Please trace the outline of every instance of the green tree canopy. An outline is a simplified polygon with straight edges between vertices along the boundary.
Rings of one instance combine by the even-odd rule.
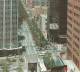
[[[44,62],[44,63],[47,68],[51,68],[55,66],[54,59],[53,61],[52,54],[48,52],[46,53],[45,54],[43,58]]]

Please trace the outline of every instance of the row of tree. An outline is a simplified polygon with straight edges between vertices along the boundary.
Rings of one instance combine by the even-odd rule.
[[[42,33],[38,27],[37,26],[36,21],[35,23],[34,19],[30,20],[28,18],[28,24],[32,33],[33,38],[36,43],[37,46],[41,47],[45,47],[45,44],[46,46],[48,42],[46,41]]]

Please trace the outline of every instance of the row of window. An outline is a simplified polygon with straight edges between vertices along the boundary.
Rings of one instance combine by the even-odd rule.
[[[69,26],[67,30],[68,30],[68,34],[70,34],[71,36],[72,33],[70,25],[72,26],[72,25],[68,23]],[[77,36],[77,35],[73,33],[74,38],[78,40],[76,41],[79,41],[79,36]],[[76,34],[79,34],[79,29],[75,27],[74,26],[74,31],[78,33]]]
[[[9,26],[11,21],[7,20],[6,22],[5,20],[5,25],[8,27]],[[13,26],[17,26],[17,21],[15,20],[16,21],[12,21]]]
[[[9,14],[9,17],[11,13],[10,10],[6,10],[5,13],[7,17]],[[12,11],[12,16],[13,14],[17,15],[17,11],[15,10]],[[0,12],[1,14],[3,13],[1,12]]]
[[[68,47],[71,48],[72,48],[72,45],[70,41],[69,43],[70,39],[69,41],[67,40]]]
[[[71,16],[67,15],[67,18],[71,21],[73,21],[73,18]]]
[[[80,18],[80,14],[78,14],[74,12],[75,13],[73,13],[75,17]]]
[[[69,2],[68,1],[68,6],[71,7],[73,7],[73,4]]]
[[[7,34],[11,32],[9,28],[5,29],[5,34]],[[12,30],[12,34],[13,32],[14,34],[17,33],[17,29],[15,28],[13,28]],[[1,35],[3,32],[3,30],[1,30],[0,33]]]
[[[72,23],[71,23],[68,21],[67,23],[70,28],[72,28]]]
[[[11,25],[9,20],[7,21],[5,21],[5,27],[9,27]],[[16,21],[12,21],[12,25],[13,27],[17,27],[17,21],[15,20]],[[1,21],[0,24],[0,28],[3,28],[3,21]]]
[[[73,54],[73,60],[77,66],[78,68],[79,66],[79,62],[75,56]]]
[[[78,35],[80,32],[79,28],[73,27],[74,31],[77,32]]]
[[[68,34],[71,35],[72,33],[71,28],[68,27],[67,30]]]
[[[79,54],[78,50],[74,47],[73,49],[74,51],[77,55],[78,57],[79,55]]]
[[[5,28],[8,29],[10,29],[10,24],[11,26],[10,22],[6,22],[5,24]],[[14,29],[15,28],[16,29],[17,27],[17,23],[15,22],[12,23],[12,28]],[[1,27],[0,25],[0,30],[4,29],[3,28],[3,24],[1,23],[0,23]]]
[[[68,12],[71,14],[75,14],[73,15],[79,18],[80,16],[80,14],[78,14],[68,8]],[[73,8],[78,10],[79,11],[80,11],[80,7],[73,5],[71,3],[67,3],[69,4],[69,7],[73,7]]]
[[[68,58],[71,59],[72,57],[72,53],[70,49],[69,48],[70,48],[69,45],[67,50],[68,50]]]
[[[74,8],[78,10],[79,11],[80,11],[80,7],[79,6],[75,6],[74,4]]]
[[[73,33],[74,38],[78,41],[79,41],[79,36],[78,36]]]
[[[17,38],[11,38],[12,43],[13,42],[17,42]],[[4,42],[5,40],[5,42],[10,42],[10,38],[5,38]],[[0,37],[0,43],[2,43],[3,41],[2,37],[1,39]],[[7,44],[8,43],[6,43],[6,44]]]
[[[76,24],[78,26],[80,26],[80,22],[74,19],[73,21],[75,25]]]
[[[18,39],[16,38],[11,38],[11,41],[16,42],[17,42]],[[4,41],[9,42],[10,40],[10,38],[5,38],[5,40]],[[2,39],[0,36],[0,43],[3,42],[3,37]]]
[[[68,36],[68,40],[69,40],[68,42],[68,46],[69,45],[71,48],[72,46],[71,42],[70,43],[69,41],[72,41],[71,40],[71,38],[72,37]],[[79,44],[76,43],[78,42],[73,41],[73,46],[74,44],[76,48],[79,49]]]
[[[79,53],[77,52],[77,49],[79,49],[79,45],[74,40],[73,43],[75,45],[74,48],[73,48],[74,52],[76,52],[77,55],[79,55]],[[69,47],[72,48],[72,45],[71,42],[69,42],[71,40],[67,41]],[[77,48],[77,49],[76,48]]]
[[[5,20],[6,18],[5,22],[7,25],[7,22],[9,26],[10,25],[10,21],[11,23],[9,15],[8,18],[6,15]],[[17,23],[17,17],[15,16],[13,17],[12,18],[12,23],[16,25]],[[0,25],[3,24],[3,18],[0,17]]]
[[[68,12],[71,14],[73,14],[73,11],[68,8]]]
[[[6,4],[5,9],[11,9],[11,6],[11,5],[7,5]],[[15,5],[13,6],[12,7],[12,9],[16,9],[18,7]],[[3,5],[0,5],[0,9],[3,9]]]
[[[76,1],[80,3],[80,0],[76,0]]]
[[[68,10],[69,13],[74,15],[75,17],[80,18],[80,14],[78,14],[73,11],[69,9]]]
[[[72,41],[72,37],[71,37],[70,33],[67,34],[68,38],[67,39],[71,41]]]
[[[70,21],[75,22],[73,23],[78,25],[76,26],[80,26],[80,22],[77,20],[76,20],[70,16],[69,15],[67,16]],[[77,15],[76,13],[75,15]],[[80,17],[79,15],[78,17]],[[69,24],[70,24],[70,23],[69,22]]]

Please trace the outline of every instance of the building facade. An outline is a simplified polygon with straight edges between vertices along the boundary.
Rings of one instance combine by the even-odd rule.
[[[73,60],[77,66],[78,67],[80,68],[80,0],[68,0],[68,7],[67,20],[67,31],[68,39],[67,37],[68,45],[67,43],[68,51],[68,58]]]
[[[0,49],[8,48],[7,49],[13,48],[17,48],[18,46],[18,23],[19,25],[18,18],[18,14],[19,16],[18,12],[19,0],[0,0]]]
[[[33,0],[33,5],[35,6],[36,5],[40,6],[41,5],[42,6],[46,6],[48,4],[48,0]]]
[[[66,35],[66,30],[67,30],[67,0],[48,0],[48,22],[47,23],[48,26],[47,26],[48,28],[47,29],[48,29],[48,39],[49,39],[49,41],[53,42],[54,41],[56,42],[59,43],[59,42],[62,43],[63,40],[63,44],[66,41],[66,38],[64,37],[62,39],[60,38],[61,36],[65,36]],[[64,38],[64,39],[63,39]]]
[[[40,6],[47,6],[48,4],[48,0],[27,0],[28,5],[29,7]]]
[[[47,6],[34,6],[34,8],[32,8],[32,13],[33,17],[38,17],[42,14],[45,14],[43,15],[47,14]]]

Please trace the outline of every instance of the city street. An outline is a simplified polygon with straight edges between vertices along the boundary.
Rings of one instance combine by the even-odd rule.
[[[39,53],[38,54],[42,54],[42,52],[44,56],[44,53],[48,52],[46,51],[53,53],[54,55],[54,52],[57,56],[58,54],[59,56],[60,52],[65,51],[66,47],[64,50],[60,49],[60,47],[58,47],[58,49],[57,47],[53,47],[51,44],[48,48],[48,49],[43,51],[36,51],[38,48],[36,45],[34,40],[33,40],[31,32],[29,27],[27,23],[27,21],[24,21],[21,27],[21,31],[23,32],[21,32],[24,37],[25,35],[25,40],[22,41],[22,45],[26,47],[26,56],[27,60],[26,58],[27,62],[37,62],[37,56],[34,57],[33,55],[37,55],[37,52]],[[76,66],[75,67],[74,63],[70,61],[65,61],[64,62],[68,67],[68,71],[67,72],[79,72]],[[64,59],[68,60],[66,59],[66,55],[63,55],[63,60],[66,60]],[[68,64],[73,64],[73,65],[71,66]],[[31,20],[31,17],[28,18]],[[74,66],[72,69],[72,67],[74,65]],[[56,50],[55,48],[56,48],[57,48]],[[28,56],[28,57],[27,58],[27,56]],[[74,70],[75,68],[75,71]]]
[[[22,46],[25,46],[26,52],[24,55],[25,55],[26,63],[26,68],[28,72],[28,63],[37,63],[38,59],[37,54],[35,42],[33,41],[31,32],[30,31],[29,27],[26,21],[24,21],[21,27],[21,32],[22,30],[21,35],[22,35],[26,38],[22,41],[21,40]]]

